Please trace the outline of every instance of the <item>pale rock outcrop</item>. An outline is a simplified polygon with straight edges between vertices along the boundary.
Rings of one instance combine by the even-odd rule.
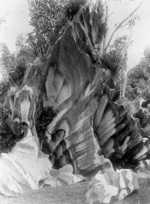
[[[138,183],[138,177],[136,173],[129,169],[114,170],[109,160],[103,159],[104,162],[102,166],[102,170],[99,171],[92,179],[89,185],[88,190],[86,194],[87,202],[89,204],[94,204],[94,203],[98,204],[105,203],[109,204],[112,198],[116,200],[116,201],[120,201],[122,200],[128,195],[139,188]]]

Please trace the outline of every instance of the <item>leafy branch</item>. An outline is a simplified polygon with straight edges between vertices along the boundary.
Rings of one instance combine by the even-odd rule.
[[[114,36],[114,35],[119,28],[130,18],[131,18],[132,15],[139,9],[143,2],[143,0],[142,0],[138,6],[126,17],[123,21],[121,21],[112,33],[108,42],[104,49],[105,54],[107,50]]]

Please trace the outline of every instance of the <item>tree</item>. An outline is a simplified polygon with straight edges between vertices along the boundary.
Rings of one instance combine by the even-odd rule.
[[[41,44],[47,43],[52,46],[56,41],[63,31],[62,28],[67,26],[74,16],[79,10],[81,6],[85,4],[86,0],[63,0],[65,1],[57,0],[35,0],[30,3],[30,18],[31,16],[30,24],[34,27],[34,31],[30,34],[30,38],[32,38],[33,45],[37,45],[37,42]]]
[[[0,43],[0,51],[1,53],[0,62],[2,65],[7,71],[8,73],[12,68],[13,66],[14,68],[15,60],[14,54],[11,53],[8,48],[6,44],[4,43]]]
[[[8,87],[15,84],[16,85],[20,83],[22,79],[25,72],[26,68],[28,65],[28,63],[32,62],[34,58],[32,52],[33,54],[33,52],[28,45],[28,44],[25,43],[25,38],[21,35],[19,35],[16,44],[17,48],[17,52],[15,53],[11,53],[5,43],[1,43],[0,48],[1,46],[1,55],[0,62],[1,68],[0,72],[3,78],[3,80],[0,80],[0,93],[2,99]]]
[[[138,6],[124,19],[117,25],[116,26],[109,39],[106,40],[106,35],[103,41],[103,55],[102,60],[106,67],[106,68],[110,70],[113,76],[113,78],[116,83],[116,88],[120,90],[120,99],[123,99],[125,94],[126,83],[127,69],[127,60],[128,58],[127,53],[128,49],[132,42],[130,41],[132,31],[135,24],[138,19],[139,21],[139,16],[135,14],[138,9],[139,9],[143,2],[143,0],[142,0]],[[126,28],[126,29],[131,32],[127,35],[119,37],[113,41],[114,37],[117,32],[117,31],[122,28]],[[105,0],[105,5],[106,9],[105,16],[105,23],[107,23],[110,15],[108,11],[108,2],[109,1]]]
[[[21,35],[18,35],[16,42],[16,46],[17,50],[16,55],[16,64],[19,65],[27,66],[30,62],[31,64],[35,58],[34,49],[32,46],[32,42],[30,42],[30,38],[23,35],[24,34],[19,34]]]
[[[110,38],[108,39],[106,44],[104,44],[104,53],[106,53],[109,47],[110,46],[113,39],[117,31],[123,27],[127,27],[128,30],[129,28],[132,32],[133,27],[135,24],[136,20],[140,19],[139,18],[139,16],[135,15],[134,15],[141,6],[143,2],[143,0],[142,0],[138,6],[124,19],[117,25],[116,26],[114,30],[110,36]],[[106,13],[107,17],[106,15],[105,20],[107,23],[109,15],[108,10],[108,6],[106,6],[107,11]],[[107,4],[107,1],[105,1],[105,4]],[[106,42],[106,38],[104,41]]]
[[[137,65],[132,69],[129,72],[127,78],[127,84],[125,96],[127,97],[127,99],[131,101],[136,99],[139,98],[150,99],[150,89],[149,91],[150,83],[150,48],[146,48],[144,52],[144,56],[141,60],[138,65]]]
[[[103,54],[102,59],[101,59],[106,69],[109,69],[111,73],[111,76],[113,80],[115,83],[115,89],[119,91],[120,91],[120,99],[124,97],[124,92],[125,86],[124,88],[125,82],[125,77],[127,69],[127,62],[128,54],[127,56],[128,48],[131,43],[128,39],[127,35],[115,39],[114,44],[109,47],[109,52]]]
[[[30,15],[31,19],[30,24],[34,27],[34,31],[32,34],[33,36],[33,33],[36,37],[35,41],[36,40],[38,40],[44,42],[52,43],[53,40],[56,41],[52,38],[57,38],[58,36],[54,35],[54,31],[56,34],[56,30],[59,30],[57,31],[57,35],[59,34],[60,28],[59,23],[63,17],[63,12],[64,6],[69,2],[66,0],[62,3],[61,1],[57,0],[34,0],[36,1],[32,1],[30,5]]]

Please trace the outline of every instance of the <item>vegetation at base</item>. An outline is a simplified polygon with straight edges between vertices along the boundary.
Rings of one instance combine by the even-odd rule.
[[[8,110],[4,109],[1,105],[0,108],[0,153],[9,152],[10,152],[16,143],[16,139],[15,135],[11,130],[7,122],[8,120]]]

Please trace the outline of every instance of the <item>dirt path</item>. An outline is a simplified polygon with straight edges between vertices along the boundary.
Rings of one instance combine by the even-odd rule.
[[[54,188],[50,187],[45,187],[38,191],[31,191],[31,190],[25,194],[20,196],[16,198],[11,198],[0,196],[0,204],[86,204],[85,196],[87,189],[88,182],[82,182],[84,183],[79,183],[75,185],[71,186],[67,186]],[[124,201],[120,202],[114,202],[111,204],[150,204],[150,180],[149,180],[144,179],[139,181],[139,185],[140,187],[139,192],[138,192],[127,198]]]

